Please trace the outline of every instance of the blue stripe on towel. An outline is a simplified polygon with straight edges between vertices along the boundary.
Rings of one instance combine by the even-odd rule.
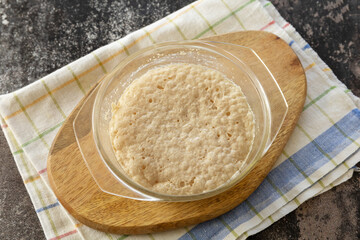
[[[309,46],[311,45],[307,44],[302,48],[302,50],[306,50],[307,49],[311,47]]]

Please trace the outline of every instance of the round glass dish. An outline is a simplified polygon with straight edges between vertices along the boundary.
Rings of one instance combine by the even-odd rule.
[[[96,163],[89,163],[90,154],[83,145],[79,144],[85,161],[98,185],[103,191],[124,197],[152,201],[191,201],[211,197],[229,189],[244,178],[266,152],[281,126],[287,111],[287,103],[273,76],[255,52],[248,48],[226,43],[202,41],[188,41],[186,42],[171,42],[154,45],[139,51],[122,61],[111,73],[106,76],[93,94],[92,117],[92,133],[97,152],[107,169],[108,173],[97,174]],[[111,104],[117,102],[123,92],[131,82],[151,69],[171,63],[189,63],[201,65],[219,71],[241,88],[255,116],[255,135],[252,148],[242,166],[232,178],[224,184],[213,190],[194,195],[170,195],[152,191],[136,183],[125,173],[115,156],[109,136],[109,122],[111,118]],[[116,188],[113,181],[118,181],[126,191]],[[242,59],[246,59],[248,65]],[[74,126],[76,132],[76,125],[75,121]],[[76,121],[80,121],[78,116]]]

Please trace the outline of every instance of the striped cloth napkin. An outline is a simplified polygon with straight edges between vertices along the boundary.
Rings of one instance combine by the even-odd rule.
[[[254,0],[200,0],[176,12],[161,20],[97,50],[26,87],[9,94],[0,96],[0,111],[2,127],[21,175],[39,218],[47,239],[122,239],[126,238],[147,239],[213,239],[243,239],[262,230],[296,208],[305,201],[351,178],[354,166],[359,160],[360,117],[359,100],[341,83],[327,66],[301,37],[290,24],[284,20],[270,2]],[[146,46],[163,41],[193,39],[240,30],[264,30],[276,34],[289,44],[298,55],[306,72],[308,87],[305,105],[299,121],[289,141],[274,167],[261,185],[247,200],[231,211],[218,218],[193,226],[160,233],[137,236],[116,235],[100,232],[83,225],[71,217],[59,203],[49,187],[46,166],[47,156],[54,137],[67,116],[91,87],[96,82],[127,56]]]

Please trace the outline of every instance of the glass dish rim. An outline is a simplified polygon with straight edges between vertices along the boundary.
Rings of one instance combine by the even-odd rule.
[[[192,47],[200,48],[203,50],[214,52],[231,61],[245,72],[251,80],[257,82],[262,87],[261,83],[249,67],[234,55],[227,51],[211,44],[218,41],[196,40],[189,40],[187,41],[182,41],[158,43],[142,49],[130,55],[123,60],[107,75],[104,78],[100,84],[94,103],[91,116],[93,136],[97,150],[102,160],[114,177],[124,185],[139,194],[151,199],[158,201],[189,201],[198,200],[214,196],[230,189],[246,177],[263,155],[259,156],[265,149],[270,135],[271,125],[271,113],[267,97],[264,91],[262,91],[256,87],[256,90],[261,92],[260,94],[262,111],[265,111],[265,117],[263,123],[265,126],[264,137],[263,135],[259,149],[261,150],[242,172],[241,174],[230,181],[212,190],[197,194],[187,195],[171,195],[152,191],[135,182],[131,178],[120,172],[113,165],[109,159],[110,158],[103,149],[98,132],[99,129],[97,120],[100,116],[100,108],[107,89],[118,72],[122,70],[126,65],[134,60],[141,55],[151,51],[158,50],[164,47],[170,47],[173,49],[179,49],[180,52],[185,47],[191,48]],[[247,49],[257,56],[264,66],[267,67],[258,56],[251,48],[239,45],[235,45]],[[215,50],[210,48],[215,48]]]

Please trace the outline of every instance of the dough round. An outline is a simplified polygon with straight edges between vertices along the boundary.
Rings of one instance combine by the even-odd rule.
[[[161,66],[150,70],[135,80],[125,89],[118,102],[112,106],[112,118],[110,122],[110,136],[117,159],[129,177],[146,188],[159,193],[175,195],[189,195],[202,193],[216,188],[225,183],[240,169],[252,146],[254,135],[254,116],[244,95],[239,87],[219,72],[199,65],[179,63]]]

